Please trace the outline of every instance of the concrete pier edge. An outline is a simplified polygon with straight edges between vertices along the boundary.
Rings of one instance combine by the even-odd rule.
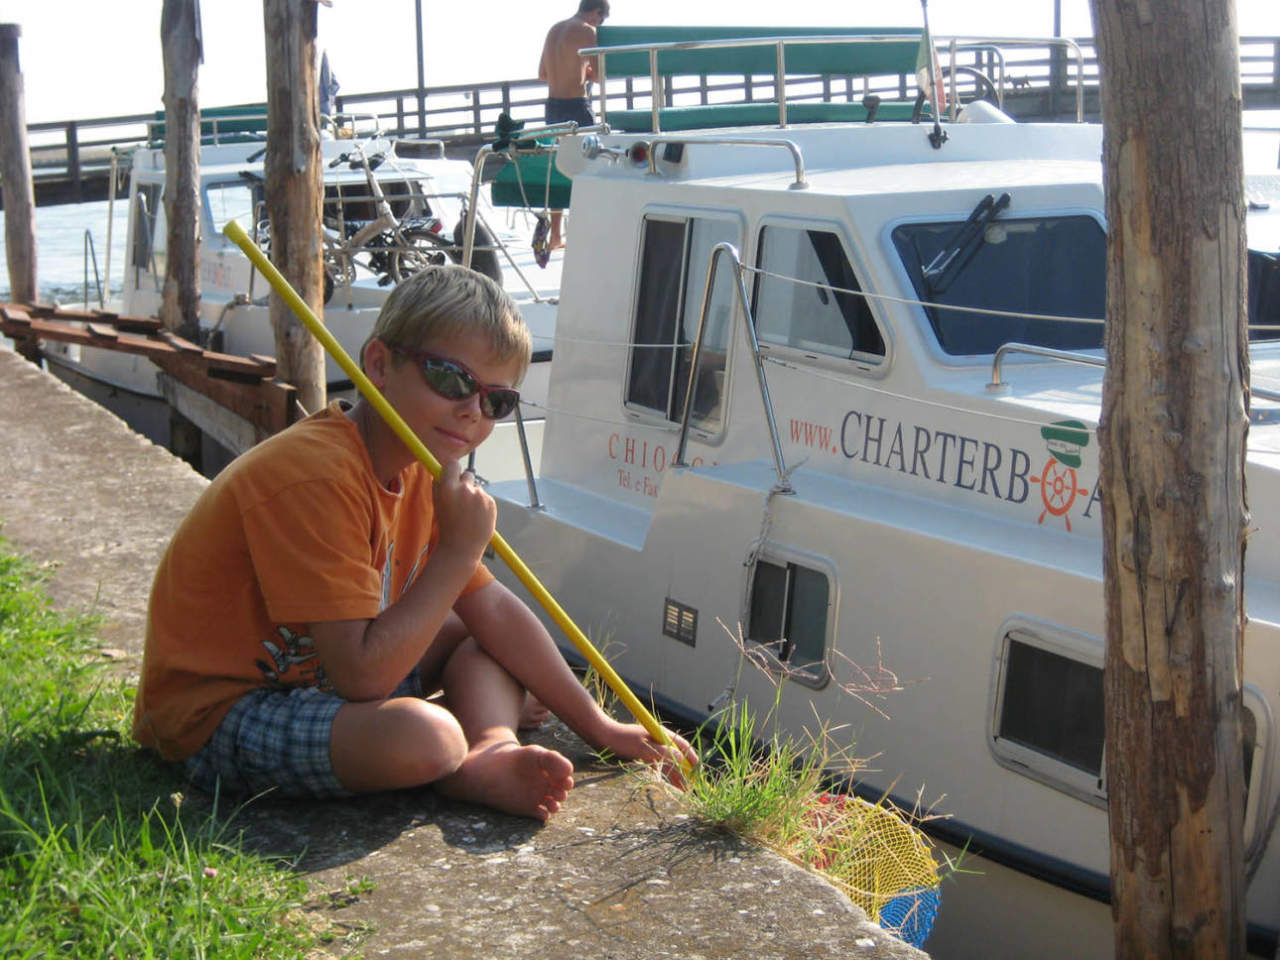
[[[815,874],[688,817],[678,799],[646,777],[602,764],[558,721],[536,737],[573,758],[579,782],[562,811],[546,825],[439,798],[429,788],[328,803],[256,801],[240,814],[248,842],[265,851],[293,857],[316,891],[344,890],[349,878],[369,878],[375,886],[337,910],[332,919],[372,929],[358,951],[365,957],[531,958],[572,956],[621,960],[664,958],[850,958],[918,960],[927,956],[885,933],[842,893]],[[94,609],[106,617],[100,638],[125,671],[137,676],[151,576],[170,535],[208,482],[181,461],[129,429],[122,421],[0,345],[0,430],[6,451],[0,459],[0,531],[19,551],[56,566],[48,592],[63,609]]]

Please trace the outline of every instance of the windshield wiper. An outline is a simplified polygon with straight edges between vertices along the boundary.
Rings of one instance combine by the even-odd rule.
[[[998,200],[989,194],[982,199],[971,213],[966,221],[945,244],[929,264],[923,268],[923,277],[929,297],[945,293],[954,280],[967,265],[979,248],[984,244],[985,227],[1010,205],[1011,197],[1007,192],[1002,194]]]

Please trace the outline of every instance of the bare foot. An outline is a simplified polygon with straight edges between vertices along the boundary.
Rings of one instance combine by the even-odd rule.
[[[476,743],[456,772],[436,782],[437,788],[446,795],[492,807],[505,812],[544,821],[557,811],[573,786],[572,763],[560,753],[535,745],[523,746],[512,740],[501,738]]]
[[[531,730],[540,728],[550,716],[550,710],[530,693],[526,692],[519,718],[518,729],[523,730]]]
[[[550,251],[560,250],[565,248],[565,242],[560,239],[552,239],[549,244],[548,247]]]

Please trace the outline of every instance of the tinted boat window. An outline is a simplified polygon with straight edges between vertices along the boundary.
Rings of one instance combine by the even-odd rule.
[[[951,305],[1030,314],[1101,319],[1105,316],[1106,239],[1102,227],[1090,216],[1070,216],[1023,219],[1000,218],[988,223],[966,262],[951,271],[946,289],[934,290],[925,277],[925,268],[939,256],[963,226],[963,221],[901,225],[892,232],[893,243],[920,299],[942,350],[951,355],[993,354],[1004,342],[1021,342],[1058,349],[1090,349],[1102,347],[1103,324],[985,315],[944,308]]]
[[[640,286],[636,312],[634,341],[631,355],[628,402],[666,414],[672,387],[673,345],[678,311],[685,243],[686,223],[650,219],[645,220]]]
[[[140,184],[135,199],[131,262],[135,272],[134,283],[137,288],[141,286],[138,270],[152,272],[156,292],[160,290],[161,280],[165,273],[167,237],[167,228],[160,184]]]
[[[703,304],[707,269],[714,244],[737,239],[737,228],[729,221],[696,218],[685,220],[645,218],[640,277],[627,390],[627,404],[652,411],[671,421],[680,421],[689,382],[689,370]],[[694,426],[707,431],[718,429],[723,419],[723,398],[733,299],[732,272],[724,265],[718,269],[709,306],[690,419]]]
[[[1104,734],[1103,675],[1100,669],[1031,645],[1011,640],[1007,654],[1004,697],[998,735],[1089,773],[1101,778]]]
[[[826,677],[826,648],[830,587],[826,573],[791,562],[778,563],[757,559],[753,577],[746,639],[767,647],[792,679],[811,685],[820,684]]]
[[[1254,340],[1280,340],[1280,254],[1271,254],[1250,250],[1248,257],[1248,307],[1249,339]]]
[[[757,262],[762,272],[757,274],[754,297],[757,338],[762,345],[774,345],[841,358],[878,362],[885,352],[884,341],[865,298],[857,293],[861,288],[838,236],[828,231],[769,226],[761,229]]]

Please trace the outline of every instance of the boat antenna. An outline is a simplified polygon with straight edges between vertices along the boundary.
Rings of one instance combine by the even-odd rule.
[[[945,95],[939,82],[939,67],[936,53],[929,30],[927,12],[927,0],[921,0],[923,23],[923,29],[919,51],[917,57],[917,82],[920,87],[927,87],[934,110],[933,131],[927,136],[933,149],[939,149],[948,139],[948,135],[941,127],[940,118],[945,105]]]

